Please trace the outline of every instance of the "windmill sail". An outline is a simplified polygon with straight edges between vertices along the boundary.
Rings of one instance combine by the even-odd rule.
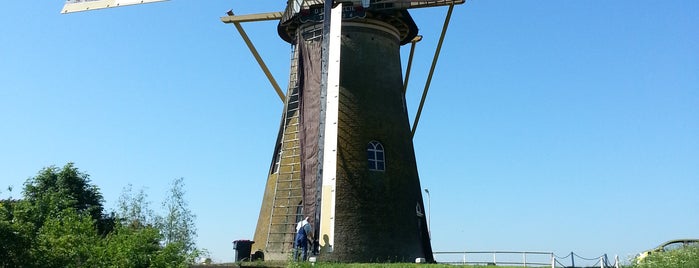
[[[69,13],[99,9],[141,4],[167,1],[169,0],[67,0],[61,12],[62,13]]]

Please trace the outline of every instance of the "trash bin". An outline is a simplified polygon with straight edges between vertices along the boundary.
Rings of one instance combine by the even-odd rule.
[[[236,240],[234,241],[233,242],[233,248],[235,252],[234,259],[237,262],[244,261],[248,261],[250,260],[251,250],[252,245],[255,241],[245,240]]]

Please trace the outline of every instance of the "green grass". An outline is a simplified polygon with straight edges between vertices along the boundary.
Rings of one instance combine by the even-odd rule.
[[[425,264],[403,263],[354,263],[350,264],[334,263],[320,263],[312,264],[308,262],[247,262],[225,265],[198,266],[201,267],[214,267],[218,266],[231,267],[255,267],[259,268],[263,267],[288,268],[327,268],[331,267],[348,268],[436,268],[451,268],[455,267],[466,268],[522,268],[522,266],[468,266],[441,264]],[[699,247],[690,247],[667,252],[655,252],[639,263],[634,263],[623,268],[699,268]]]
[[[459,265],[437,264],[426,264],[404,263],[353,263],[349,264],[339,263],[320,263],[312,264],[308,262],[251,262],[247,263],[240,263],[241,267],[276,267],[299,268],[337,268],[335,267],[344,268],[418,268],[484,268],[488,267],[503,268],[522,268],[522,266],[475,266],[465,265],[467,266]]]
[[[667,252],[655,252],[640,262],[631,266],[634,268],[699,268],[699,247],[688,247]]]
[[[286,267],[293,268],[327,268],[331,267],[350,268],[452,268],[456,267],[465,268],[484,268],[488,267],[505,268],[522,268],[522,266],[469,266],[471,265],[463,266],[459,265],[437,264],[425,264],[403,263],[378,263],[356,264],[323,263],[318,263],[314,265],[307,263],[291,263]]]

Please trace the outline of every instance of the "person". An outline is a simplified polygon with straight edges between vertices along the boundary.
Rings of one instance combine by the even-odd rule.
[[[312,233],[310,224],[308,221],[308,216],[305,219],[297,223],[295,240],[294,241],[294,261],[298,261],[298,250],[301,249],[301,261],[307,260],[308,245],[309,237],[312,242]]]
[[[306,224],[308,224],[308,221],[309,217],[306,217],[306,218],[298,222],[296,228],[296,232],[298,232],[300,228],[301,228]]]

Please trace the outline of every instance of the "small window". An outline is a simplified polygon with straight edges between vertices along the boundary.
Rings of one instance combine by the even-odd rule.
[[[382,144],[377,141],[371,141],[367,147],[367,155],[369,170],[374,171],[385,171],[385,160],[384,149]]]

